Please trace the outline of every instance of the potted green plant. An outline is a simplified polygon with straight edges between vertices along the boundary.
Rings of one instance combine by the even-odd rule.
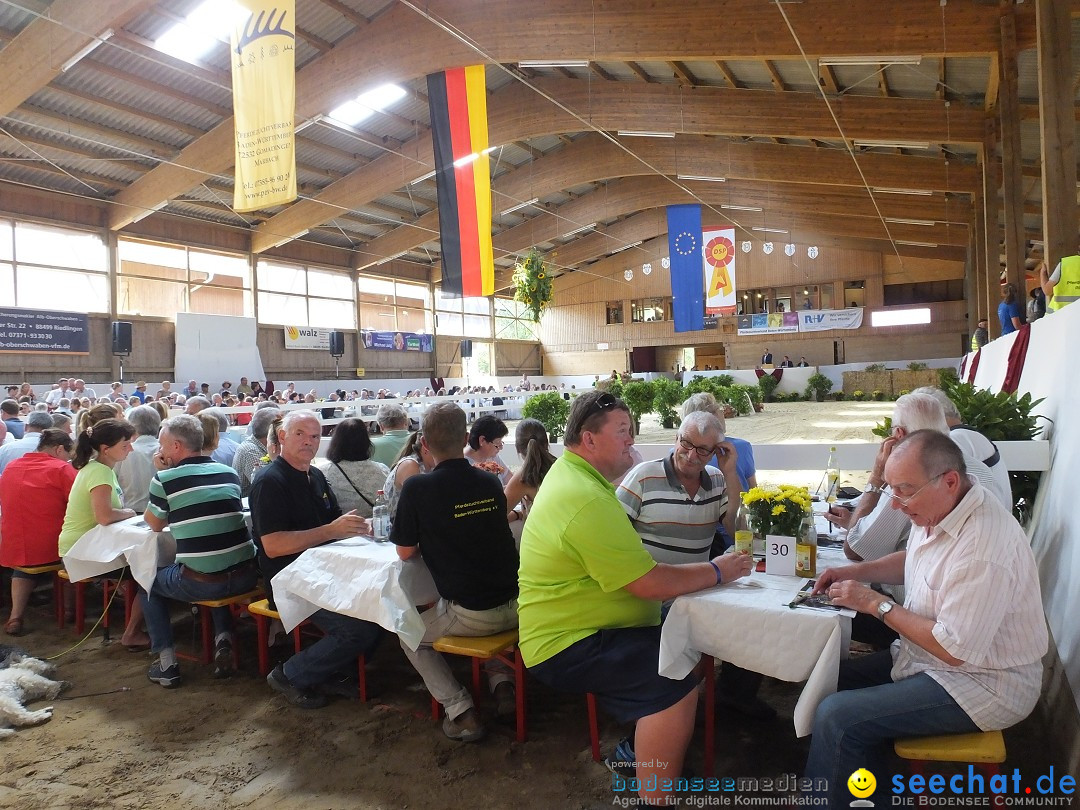
[[[813,400],[819,402],[823,402],[826,395],[832,389],[833,385],[832,381],[820,372],[816,372],[808,378],[805,394],[807,400]]]
[[[565,432],[565,428],[570,409],[570,402],[564,399],[562,395],[556,392],[546,392],[529,397],[522,409],[522,417],[536,419],[543,424],[549,435],[550,442],[557,441]]]
[[[653,384],[645,381],[636,380],[626,383],[622,387],[621,398],[630,410],[634,425],[635,434],[640,433],[640,421],[642,415],[653,410],[655,396]]]
[[[774,400],[774,393],[780,382],[771,373],[767,373],[758,379],[758,385],[761,390],[763,401],[770,402]]]
[[[687,396],[683,386],[679,382],[665,377],[655,379],[652,383],[654,394],[653,410],[660,416],[661,425],[666,429],[671,429],[677,427],[679,423],[676,408],[684,401]]]

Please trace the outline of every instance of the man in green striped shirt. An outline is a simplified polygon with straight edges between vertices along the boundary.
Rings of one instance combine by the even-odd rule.
[[[258,576],[254,549],[242,510],[239,477],[233,469],[202,454],[203,432],[198,418],[182,414],[163,422],[159,436],[160,448],[153,461],[158,471],[150,482],[149,501],[143,520],[156,532],[169,526],[177,544],[176,562],[159,570],[149,593],[140,592],[153,652],[160,656],[147,673],[149,680],[169,689],[182,683],[174,649],[168,599],[190,602],[220,599],[253,590]],[[212,609],[215,632],[215,677],[226,677],[232,669],[232,616],[228,607]]]

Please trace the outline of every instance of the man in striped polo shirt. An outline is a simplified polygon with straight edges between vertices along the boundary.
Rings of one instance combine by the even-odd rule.
[[[817,709],[805,776],[827,779],[832,808],[850,800],[844,786],[855,769],[866,768],[876,774],[885,773],[894,738],[986,731],[1008,728],[1026,718],[1038,700],[1048,639],[1035,560],[1023,529],[990,490],[968,479],[963,452],[946,434],[933,430],[918,430],[904,437],[890,453],[883,472],[891,507],[909,516],[912,526],[907,548],[879,559],[826,570],[818,579],[816,592],[827,591],[834,603],[874,617],[900,634],[892,649],[841,662],[838,692],[825,699]],[[861,583],[905,584],[903,605]]]
[[[242,513],[240,483],[236,471],[202,454],[203,432],[198,418],[181,414],[163,422],[159,436],[160,448],[153,461],[158,471],[151,480],[144,520],[156,532],[169,526],[177,544],[176,563],[159,570],[149,594],[140,592],[153,652],[160,656],[148,672],[148,679],[168,689],[180,685],[181,679],[174,649],[168,599],[190,602],[220,599],[253,590],[258,576],[254,548]],[[212,609],[215,632],[215,677],[227,677],[232,667],[232,616],[228,607]]]

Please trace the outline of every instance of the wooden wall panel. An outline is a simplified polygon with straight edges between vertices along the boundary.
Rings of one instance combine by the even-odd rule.
[[[611,369],[622,373],[628,369],[626,352],[621,350],[595,350],[591,351],[545,352],[543,375],[577,375],[588,374],[599,375],[602,379],[610,375]]]
[[[495,366],[498,375],[502,377],[522,374],[531,375],[540,375],[543,364],[541,346],[536,343],[512,341],[496,341],[495,346]]]
[[[882,281],[884,285],[910,283],[926,281],[938,281],[964,278],[965,272],[964,263],[951,261],[921,258],[904,257],[902,269],[900,261],[896,255],[884,254],[882,258]]]

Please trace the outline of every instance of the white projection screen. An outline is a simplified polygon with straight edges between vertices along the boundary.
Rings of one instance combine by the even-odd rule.
[[[262,381],[265,377],[257,342],[257,326],[255,318],[177,312],[175,334],[175,379],[179,384],[192,380],[209,383],[211,392],[220,390],[220,384],[227,380],[232,382],[234,389],[240,377]]]

